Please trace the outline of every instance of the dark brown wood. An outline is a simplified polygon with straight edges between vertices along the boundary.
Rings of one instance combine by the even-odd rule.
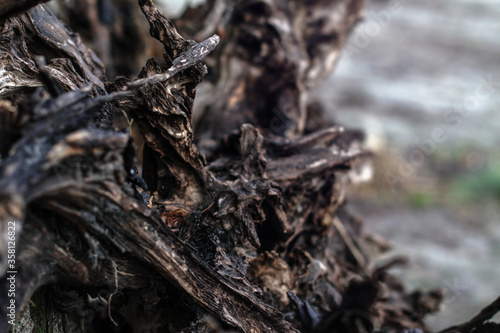
[[[215,32],[222,35],[221,47],[216,50],[211,59],[207,60],[210,76],[207,80],[212,84],[206,86],[205,96],[197,106],[200,114],[196,126],[198,145],[203,152],[209,151],[214,142],[244,123],[251,123],[273,134],[295,138],[301,137],[306,127],[308,98],[306,93],[333,70],[349,33],[361,17],[364,0],[322,1],[309,2],[300,0],[288,1],[286,5],[278,1],[208,1],[208,5],[189,11],[176,22],[184,33],[195,39],[204,38]],[[224,118],[224,127],[216,125]],[[334,11],[343,15],[331,15]]]
[[[409,293],[386,269],[403,262],[397,259],[375,268],[365,244],[386,249],[363,232],[361,222],[345,209],[345,193],[351,174],[371,157],[362,145],[363,134],[323,121],[321,106],[310,103],[307,92],[333,68],[344,41],[360,17],[364,0],[318,1],[208,1],[202,8],[188,10],[175,24],[162,15],[150,0],[139,0],[139,7],[148,22],[151,36],[162,44],[163,58],[149,58],[136,79],[118,77],[112,82],[106,82],[103,62],[42,5],[14,17],[0,16],[5,19],[0,28],[0,233],[5,237],[9,221],[16,221],[16,310],[25,326],[31,324],[47,332],[108,332],[113,331],[154,332],[295,332],[354,332],[378,330],[401,333],[408,329],[426,329],[421,318],[437,310],[443,295],[438,291]],[[3,236],[0,240],[0,332],[8,330],[7,317],[7,245]],[[132,122],[137,125],[145,145],[141,163],[137,163],[136,149],[129,128]],[[202,101],[196,104],[196,88],[204,80]],[[116,126],[119,116],[128,121],[124,127]],[[142,56],[134,54],[128,72]],[[95,7],[96,1],[80,2]]]
[[[460,333],[483,332],[497,332],[500,328],[500,324],[492,322],[487,322],[499,312],[500,312],[500,297],[480,311],[480,313],[467,322],[447,328],[447,329],[440,331],[440,333]]]
[[[35,6],[41,3],[47,2],[49,0],[3,0],[0,4],[0,20],[4,20],[7,18],[14,16],[27,10],[30,8]]]

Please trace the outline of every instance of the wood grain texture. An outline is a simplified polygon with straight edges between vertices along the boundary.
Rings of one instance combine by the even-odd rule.
[[[150,58],[134,81],[121,77],[105,83],[103,65],[92,52],[42,5],[1,23],[0,62],[4,70],[0,76],[0,119],[7,119],[15,132],[2,145],[0,165],[0,233],[5,236],[8,220],[18,222],[16,302],[18,313],[38,289],[60,332],[108,332],[112,329],[124,331],[242,332],[349,332],[381,330],[392,332],[425,327],[421,319],[438,308],[443,296],[438,292],[407,292],[400,281],[385,271],[399,260],[375,269],[363,245],[366,241],[360,222],[345,209],[345,191],[354,168],[371,156],[363,147],[363,134],[324,121],[307,103],[307,92],[326,70],[361,12],[363,1],[251,1],[239,3],[211,1],[204,7],[217,24],[192,20],[192,31],[200,40],[186,39],[179,31],[189,35],[188,12],[177,28],[148,0],[140,0],[140,7],[150,27],[151,36],[163,45],[163,59]],[[138,124],[146,145],[142,168],[145,183],[137,173],[136,152],[128,128],[118,129],[112,124],[113,111],[119,111]],[[193,115],[196,88],[206,75],[213,95],[195,129]],[[7,303],[6,245],[4,236],[0,240],[0,316],[5,319]],[[86,321],[77,315],[97,303],[102,305],[94,320]],[[34,310],[34,322],[51,321]],[[272,125],[275,114],[273,107],[284,116]],[[0,331],[8,326],[1,320]],[[8,132],[3,124],[0,133]]]

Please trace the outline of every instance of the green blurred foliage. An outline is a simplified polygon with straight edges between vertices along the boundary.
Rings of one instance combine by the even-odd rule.
[[[428,192],[417,192],[413,193],[408,194],[408,203],[414,208],[421,209],[425,209],[430,207],[435,204],[435,199],[433,194]]]
[[[489,163],[484,169],[471,173],[467,173],[456,177],[451,184],[451,191],[452,199],[462,202],[479,203],[478,200],[500,201],[500,164],[498,160],[494,163]]]

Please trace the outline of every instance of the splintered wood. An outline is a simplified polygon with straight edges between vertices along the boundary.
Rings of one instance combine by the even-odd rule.
[[[361,18],[363,0],[315,1],[293,0],[209,1],[171,22],[148,0],[101,1],[78,0],[61,4],[60,15],[71,19],[68,24],[105,55],[105,64],[45,6],[33,1],[4,1],[0,7],[0,248],[0,332],[8,331],[9,299],[7,234],[9,222],[16,221],[15,308],[17,323],[44,332],[375,332],[425,332],[424,316],[438,310],[443,296],[440,292],[406,291],[402,282],[386,271],[403,262],[399,257],[378,267],[373,264],[373,249],[387,250],[386,243],[363,232],[362,223],[345,208],[345,189],[356,167],[370,161],[371,154],[363,148],[363,134],[328,122],[322,111],[326,108],[308,99],[308,92],[332,70],[350,31]],[[135,16],[140,7],[152,37],[160,42],[145,51],[156,56],[145,62],[133,45],[154,45]],[[471,321],[447,331],[473,332],[493,315],[493,305]],[[138,127],[144,151],[137,164],[136,148],[129,129]],[[123,75],[108,83],[105,68]],[[102,47],[103,36],[89,31],[106,31],[108,44]],[[130,71],[142,67],[135,80]],[[126,126],[115,125],[121,116]]]

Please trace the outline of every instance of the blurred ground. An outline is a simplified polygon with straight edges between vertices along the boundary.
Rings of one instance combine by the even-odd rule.
[[[410,258],[410,267],[394,272],[406,280],[410,287],[429,289],[441,286],[446,293],[443,311],[427,320],[430,327],[436,330],[467,320],[500,295],[500,285],[496,282],[500,274],[500,221],[500,155],[496,147],[500,144],[500,133],[497,129],[500,123],[500,66],[500,2],[496,0],[392,0],[370,0],[366,20],[358,26],[333,76],[320,86],[316,94],[335,120],[349,127],[363,128],[368,135],[368,144],[376,153],[374,181],[354,188],[350,196],[351,209],[364,219],[366,228],[389,239],[394,248],[386,257],[403,253]],[[172,16],[180,12],[182,1],[164,0]]]
[[[395,248],[387,255],[406,254],[411,258],[410,268],[394,272],[406,279],[411,287],[430,288],[440,286],[447,294],[442,313],[427,320],[433,331],[468,319],[500,295],[499,275],[500,231],[498,204],[500,200],[500,157],[497,149],[500,139],[498,128],[500,121],[500,69],[498,63],[500,55],[500,2],[484,0],[397,1],[398,9],[391,12],[395,2],[372,0],[369,4],[365,21],[356,29],[334,75],[318,88],[317,97],[324,102],[335,120],[347,126],[365,129],[370,147],[377,152],[374,182],[354,188],[351,194],[352,211],[364,218],[366,228],[388,238]]]

